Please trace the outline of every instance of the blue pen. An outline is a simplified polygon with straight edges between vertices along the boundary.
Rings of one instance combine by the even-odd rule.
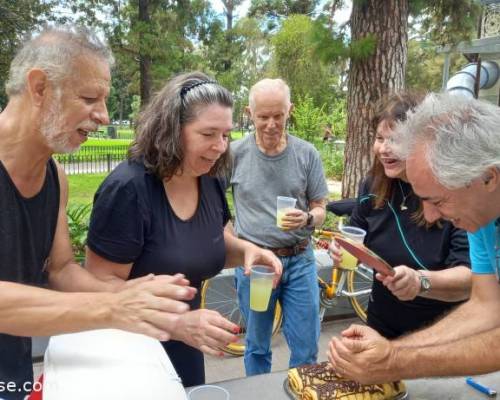
[[[475,389],[489,396],[490,397],[496,397],[497,393],[497,391],[487,387],[481,384],[474,380],[470,377],[469,377],[467,378],[466,379],[466,383]]]

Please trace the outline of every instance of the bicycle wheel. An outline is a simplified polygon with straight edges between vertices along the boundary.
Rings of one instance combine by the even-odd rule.
[[[367,309],[373,281],[373,270],[360,263],[357,268],[354,270],[347,272],[347,287],[349,291],[355,293],[362,290],[364,293],[350,297],[349,298],[351,305],[360,319],[365,322],[367,318]]]
[[[203,282],[201,293],[201,308],[211,309],[217,311],[224,317],[241,327],[241,331],[239,335],[239,340],[224,347],[221,350],[229,354],[240,356],[244,354],[245,348],[244,340],[245,336],[245,322],[243,317],[240,312],[237,295],[234,275],[222,275],[222,274]],[[278,301],[276,306],[273,324],[272,336],[278,332],[282,322],[282,316],[281,307]]]

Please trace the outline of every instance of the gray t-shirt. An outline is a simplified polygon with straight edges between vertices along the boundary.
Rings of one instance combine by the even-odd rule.
[[[287,134],[287,145],[283,153],[273,156],[266,155],[259,150],[256,144],[255,135],[251,135],[231,143],[231,149],[234,160],[230,183],[233,189],[235,213],[235,229],[238,236],[267,247],[281,247],[290,246],[306,238],[311,234],[311,230],[304,228],[286,232],[276,226],[276,211],[277,195],[297,198],[297,208],[308,212],[310,201],[317,201],[327,197],[328,191],[319,154],[312,144],[294,136]]]

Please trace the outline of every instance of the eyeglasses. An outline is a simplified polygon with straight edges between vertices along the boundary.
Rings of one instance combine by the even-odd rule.
[[[500,285],[500,218],[496,220],[495,225],[496,229],[495,242],[495,259],[496,267],[495,271],[497,279]]]

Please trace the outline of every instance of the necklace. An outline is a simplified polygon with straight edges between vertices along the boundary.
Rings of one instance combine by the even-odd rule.
[[[403,198],[403,199],[400,205],[400,210],[403,211],[407,210],[408,208],[406,205],[406,201],[411,192],[411,189],[409,193],[405,194],[401,184],[401,182],[398,178],[398,184],[402,194]]]

